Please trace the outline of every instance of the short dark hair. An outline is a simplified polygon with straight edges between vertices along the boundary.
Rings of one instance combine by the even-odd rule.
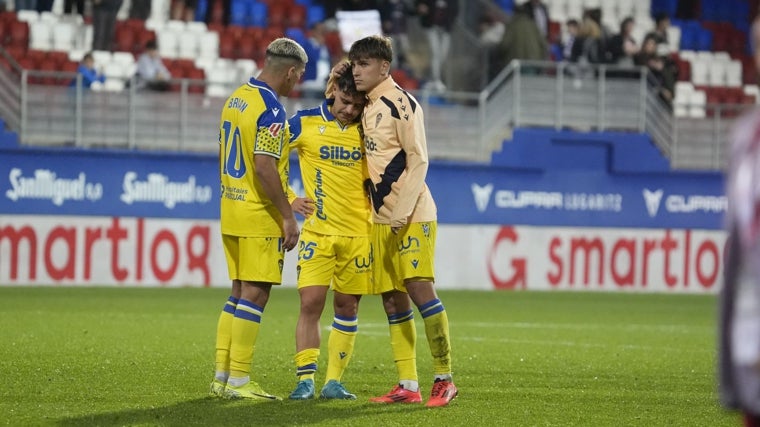
[[[656,25],[658,25],[663,21],[668,20],[670,19],[668,14],[664,12],[660,12],[656,14],[655,15],[654,17]]]
[[[152,40],[147,41],[145,45],[145,49],[148,50],[156,50],[157,48],[157,43],[155,39],[150,39]]]
[[[352,61],[360,59],[379,59],[392,62],[392,46],[390,38],[378,35],[372,35],[356,41],[352,44],[348,56],[349,60]]]
[[[352,72],[352,66],[348,66],[336,81],[336,86],[343,92],[350,96],[364,95],[364,91],[358,91],[356,87]]]
[[[85,61],[89,59],[92,60],[94,60],[94,56],[93,56],[92,52],[88,52],[82,57],[82,61]]]
[[[621,35],[623,32],[624,34],[625,28],[628,24],[634,23],[634,19],[633,18],[629,16],[622,20],[620,24],[620,31]]]

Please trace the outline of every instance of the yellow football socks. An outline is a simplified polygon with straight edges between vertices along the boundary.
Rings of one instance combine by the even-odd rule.
[[[358,317],[346,317],[335,315],[334,319],[328,340],[328,365],[326,374],[325,383],[331,380],[340,381],[353,353],[356,337],[358,330]]]
[[[407,380],[418,381],[415,349],[417,336],[416,333],[413,311],[409,311],[388,316],[392,351],[400,380]]]
[[[249,375],[253,358],[254,347],[259,330],[263,308],[259,307],[251,302],[241,299],[237,305],[231,327],[230,364],[230,377],[245,377]]]
[[[299,381],[309,379],[314,380],[315,375],[317,368],[317,363],[320,352],[320,348],[310,348],[301,351],[296,354],[294,358],[296,366],[296,374]]]

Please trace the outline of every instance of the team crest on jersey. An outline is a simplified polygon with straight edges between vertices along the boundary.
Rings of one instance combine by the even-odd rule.
[[[284,125],[281,123],[272,123],[269,127],[268,129],[272,137],[278,137],[279,133]]]
[[[301,266],[299,265],[297,265],[296,269],[297,279],[300,278]]]
[[[378,113],[376,117],[376,120],[375,127],[377,127],[382,119],[382,113]]]
[[[284,264],[284,261],[282,260],[278,260],[278,262],[279,272],[282,273]]]
[[[318,125],[319,132],[320,134],[324,134],[325,130],[326,130],[326,126],[322,125],[320,125],[319,127]]]
[[[425,237],[429,237],[429,235],[430,229],[429,224],[425,223],[426,224],[422,224],[422,227],[423,233]]]

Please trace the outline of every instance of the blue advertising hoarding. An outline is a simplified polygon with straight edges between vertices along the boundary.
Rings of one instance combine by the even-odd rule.
[[[726,205],[722,174],[689,172],[619,173],[602,170],[543,170],[433,162],[429,167],[427,182],[437,202],[440,223],[457,224],[513,224],[553,226],[721,229]],[[0,150],[0,214],[80,215],[138,217],[215,219],[219,216],[219,197],[218,162],[215,155],[99,150],[17,148]],[[292,160],[291,179],[295,189],[302,188],[296,162]]]

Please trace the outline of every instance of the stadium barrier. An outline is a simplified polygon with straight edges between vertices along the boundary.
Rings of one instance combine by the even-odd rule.
[[[437,285],[443,289],[505,289],[715,293],[719,287],[725,236],[721,227],[726,206],[721,173],[674,172],[642,166],[652,160],[653,143],[643,136],[628,141],[623,133],[602,133],[593,138],[579,133],[524,130],[517,134],[510,149],[515,156],[539,144],[544,160],[495,166],[461,163],[432,162],[427,180],[439,207],[439,230],[436,257]],[[0,150],[0,285],[135,286],[228,286],[228,282],[218,223],[218,168],[216,155],[123,150],[8,148]],[[287,254],[283,284],[294,287],[296,254]],[[595,161],[574,162],[568,151],[583,146],[593,150],[584,153]],[[292,162],[292,186],[302,192],[296,160]],[[649,144],[645,151],[630,148]]]

